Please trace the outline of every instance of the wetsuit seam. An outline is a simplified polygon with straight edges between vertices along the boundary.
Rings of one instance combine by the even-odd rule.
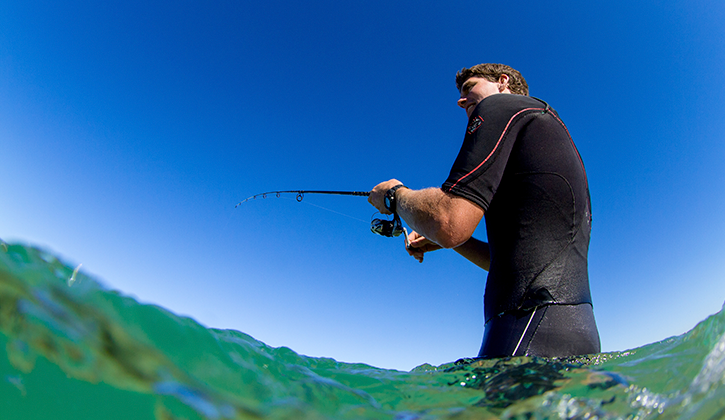
[[[523,300],[532,286],[539,278],[544,273],[556,262],[564,255],[565,251],[572,246],[581,230],[581,224],[587,217],[591,218],[591,212],[589,209],[589,216],[583,214],[581,223],[576,223],[576,217],[577,213],[576,208],[577,201],[573,186],[564,175],[554,172],[543,172],[529,172],[529,174],[536,173],[546,173],[560,177],[566,184],[571,195],[572,203],[572,221],[571,219],[572,232],[566,245],[561,248],[556,256],[537,273],[526,285],[524,294],[522,298]],[[589,195],[588,186],[588,182],[585,169],[580,155],[566,126],[556,114],[555,112],[547,112],[549,109],[548,105],[543,111],[554,117],[557,122],[563,127],[566,132],[572,148],[576,154],[581,166],[584,176],[587,193]],[[522,300],[518,305],[516,309],[521,310],[524,302]],[[554,298],[555,304],[561,304]],[[500,314],[504,314],[509,311],[504,311]],[[580,304],[589,302],[580,302]]]
[[[576,154],[584,174],[585,184],[588,191],[588,179],[586,175],[586,170],[583,163],[583,160],[569,132],[567,127],[554,111],[547,114],[551,115],[559,122],[566,132],[571,145]]]
[[[562,175],[555,172],[530,172],[533,173],[545,173],[557,176],[564,180],[568,187],[572,198],[572,215],[571,225],[573,230],[566,244],[559,251],[556,256],[547,264],[526,284],[525,291],[522,297],[523,300],[532,286],[539,278],[548,269],[563,256],[565,252],[575,241],[577,236],[580,231],[580,227],[576,222],[576,197],[572,186],[568,179]],[[522,300],[514,310],[521,310],[524,302]],[[555,297],[554,299],[554,304],[560,304]],[[504,311],[502,314],[506,313],[508,311]]]
[[[559,122],[566,132],[572,148],[576,154],[582,169],[587,193],[588,201],[588,215],[589,223],[591,224],[593,218],[592,214],[590,193],[588,186],[588,178],[586,173],[586,169],[584,165],[583,160],[570,134],[568,128],[560,118],[556,112],[550,112],[550,114]],[[547,107],[547,111],[549,108],[547,103],[539,99],[539,101],[544,102]]]
[[[570,193],[572,201],[572,216],[571,225],[573,229],[570,239],[571,242],[576,236],[580,228],[580,224],[576,224],[576,206],[577,202],[576,197],[573,186],[565,176],[557,172],[543,171],[532,171],[530,172],[519,172],[514,174],[514,176],[526,176],[531,175],[542,174],[553,175],[558,177],[563,180],[566,184]]]

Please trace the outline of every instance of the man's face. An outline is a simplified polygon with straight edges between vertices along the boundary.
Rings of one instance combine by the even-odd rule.
[[[460,99],[456,102],[461,108],[465,109],[468,117],[470,117],[477,104],[481,102],[485,98],[491,95],[500,93],[499,89],[500,83],[492,82],[480,77],[470,77],[461,87],[461,92]]]

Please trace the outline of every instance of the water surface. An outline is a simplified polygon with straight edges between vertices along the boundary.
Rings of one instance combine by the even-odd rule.
[[[576,358],[552,359],[522,357],[491,360],[461,360],[440,366],[423,365],[405,372],[302,356],[285,347],[273,348],[239,331],[206,328],[190,318],[177,316],[161,307],[145,304],[101,286],[98,282],[39,249],[20,245],[3,244],[0,248],[0,419],[418,419],[656,419],[725,419],[725,311],[704,320],[688,333],[635,349]]]

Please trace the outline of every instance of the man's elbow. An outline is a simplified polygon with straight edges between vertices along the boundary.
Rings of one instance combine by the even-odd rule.
[[[470,239],[472,233],[444,229],[444,230],[439,231],[435,242],[442,247],[448,249],[452,249],[457,247],[461,245]]]

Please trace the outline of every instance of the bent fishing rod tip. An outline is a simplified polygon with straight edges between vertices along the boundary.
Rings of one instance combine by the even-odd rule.
[[[278,197],[280,197],[280,194],[292,193],[297,194],[296,198],[299,203],[303,200],[305,194],[318,194],[337,195],[360,196],[369,196],[371,192],[367,191],[334,191],[312,190],[287,190],[283,191],[274,191],[257,194],[247,198],[239,202],[235,207],[236,208],[240,205],[250,200],[255,199],[258,197],[266,198],[267,194],[274,194]]]

